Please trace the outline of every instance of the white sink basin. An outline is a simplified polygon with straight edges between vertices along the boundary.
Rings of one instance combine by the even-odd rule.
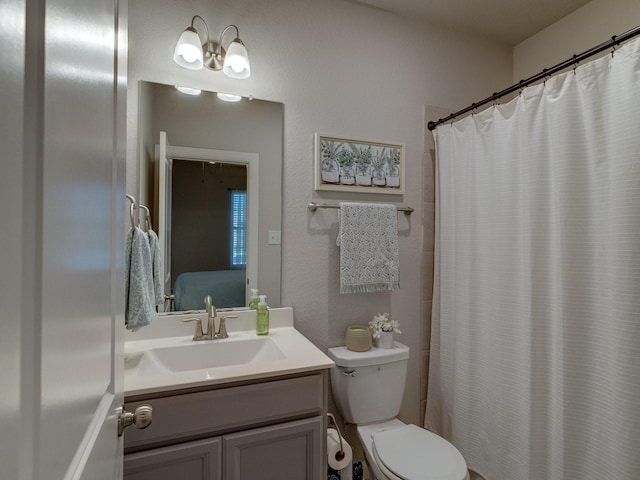
[[[193,325],[186,325],[181,321],[194,315],[174,315],[160,316],[149,326],[135,332],[125,332],[125,348],[124,383],[125,396],[130,398],[141,395],[242,382],[326,369],[334,365],[333,361],[293,327],[293,312],[290,306],[270,309],[270,332],[268,336],[255,336],[255,311],[247,310],[233,311],[238,317],[227,322],[228,339],[192,341]],[[199,317],[206,322],[206,315],[203,311]]]
[[[127,357],[125,363],[125,370],[135,370],[136,375],[154,375],[171,372],[184,372],[205,369],[211,369],[236,365],[251,364],[257,362],[270,362],[282,360],[286,357],[270,337],[257,337],[235,341],[222,341],[218,340],[208,341],[190,342],[186,344],[157,347]]]

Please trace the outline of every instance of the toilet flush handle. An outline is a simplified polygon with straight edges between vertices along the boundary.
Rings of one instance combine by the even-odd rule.
[[[342,374],[348,376],[354,377],[357,376],[357,372],[354,368],[354,370],[342,370]]]

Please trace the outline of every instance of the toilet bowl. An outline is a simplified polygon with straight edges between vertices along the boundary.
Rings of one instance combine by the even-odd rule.
[[[363,446],[373,480],[469,480],[468,472],[463,456],[453,445],[441,437],[418,426],[404,423],[395,417],[399,412],[403,394],[409,350],[407,346],[395,341],[393,349],[373,349],[366,352],[354,352],[342,347],[329,348],[327,354],[337,364],[331,371],[332,390],[337,406],[346,422],[355,424],[358,436]]]
[[[450,443],[441,437],[415,425],[405,424],[396,418],[389,421],[365,425],[357,427],[358,436],[363,446],[373,480],[425,480],[429,479],[446,480],[469,480],[466,463],[458,450]]]

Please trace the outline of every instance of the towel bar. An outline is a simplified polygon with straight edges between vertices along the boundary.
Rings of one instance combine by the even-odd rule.
[[[311,202],[308,206],[309,211],[314,212],[319,208],[324,208],[339,209],[341,206],[334,204],[327,204]],[[408,216],[415,210],[411,207],[402,207],[398,206],[396,210],[401,211]]]

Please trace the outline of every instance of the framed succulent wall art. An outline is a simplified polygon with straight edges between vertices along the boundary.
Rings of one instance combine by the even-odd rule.
[[[404,194],[404,144],[385,143],[377,141],[367,141],[343,138],[315,133],[315,190],[345,191],[367,193]]]

